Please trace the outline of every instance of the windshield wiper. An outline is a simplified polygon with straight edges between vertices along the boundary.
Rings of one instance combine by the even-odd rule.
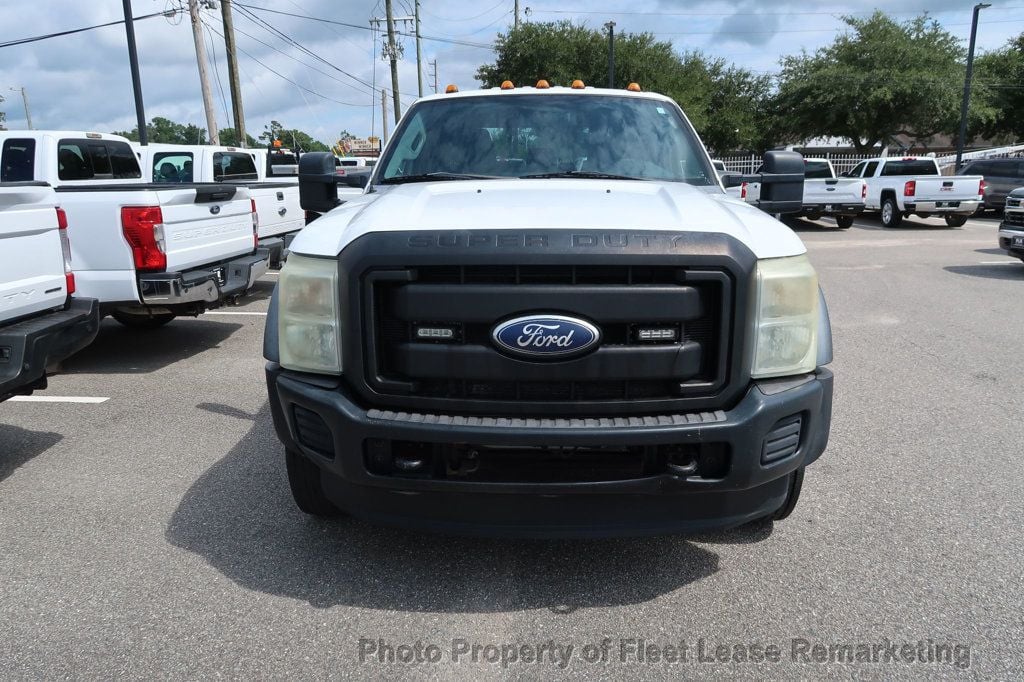
[[[645,178],[593,171],[575,170],[569,170],[567,171],[552,172],[531,174],[520,176],[520,179],[537,179],[560,178],[586,178],[601,179],[632,180],[641,181]]]
[[[498,176],[475,174],[454,173],[450,172],[440,171],[420,174],[397,176],[380,180],[378,184],[397,184],[421,182],[427,182],[441,180],[478,180],[501,179],[508,179],[503,176]]]

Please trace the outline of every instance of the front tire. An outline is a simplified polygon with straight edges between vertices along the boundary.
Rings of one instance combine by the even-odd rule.
[[[805,467],[800,467],[791,474],[789,484],[789,491],[786,499],[782,506],[768,518],[776,521],[785,519],[793,512],[798,503],[802,487],[804,476]]]
[[[854,216],[844,215],[835,216],[836,223],[838,228],[843,230],[851,228],[854,222]]]
[[[883,227],[890,228],[897,228],[902,222],[903,216],[894,197],[889,196],[882,200],[880,219]]]
[[[129,313],[122,311],[114,311],[110,314],[116,321],[125,326],[133,329],[144,330],[151,330],[159,328],[165,325],[171,321],[176,317],[174,313],[165,312],[157,313]]]
[[[323,518],[333,518],[338,516],[342,513],[324,494],[321,481],[321,471],[313,462],[296,452],[286,449],[286,463],[289,485],[295,502],[301,511],[312,516]]]
[[[966,224],[968,217],[967,215],[949,215],[945,216],[945,221],[948,227],[957,228],[961,227]]]

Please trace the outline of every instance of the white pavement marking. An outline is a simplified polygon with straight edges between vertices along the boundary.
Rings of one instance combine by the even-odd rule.
[[[204,314],[211,315],[240,315],[267,316],[268,312],[240,311],[210,311]]]
[[[1015,265],[1019,263],[1019,261],[1013,260],[1002,260],[998,261],[983,261],[978,264],[986,265]]]
[[[65,396],[34,395],[30,396],[15,396],[9,399],[13,402],[61,403],[98,404],[108,401],[109,397],[69,397]]]
[[[266,276],[279,276],[280,272],[276,271],[269,271],[263,274]]]

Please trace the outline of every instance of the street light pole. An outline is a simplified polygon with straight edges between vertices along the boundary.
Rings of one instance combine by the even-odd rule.
[[[31,130],[33,129],[29,105],[26,88],[24,87],[13,88],[13,87],[9,89],[14,92],[20,92],[23,100],[27,129]]]
[[[141,81],[137,53],[137,49],[134,30],[134,22],[131,5],[131,0],[123,0],[123,6],[130,70],[132,79],[139,139],[140,145],[147,145],[148,138],[141,85]]]
[[[605,24],[605,26],[608,30],[609,41],[608,48],[608,89],[614,88],[615,72],[615,55],[614,32],[615,22],[610,21]]]
[[[962,159],[967,131],[967,121],[970,97],[977,29],[980,11],[992,5],[988,3],[979,3],[974,6],[970,37],[965,79],[961,109],[960,126],[957,144],[957,150],[955,168],[959,170],[962,164]]]

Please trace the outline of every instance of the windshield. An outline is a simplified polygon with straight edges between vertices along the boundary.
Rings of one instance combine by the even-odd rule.
[[[382,169],[377,182],[401,182],[403,178],[442,179],[576,175],[620,176],[632,179],[684,182],[697,185],[717,185],[717,178],[697,140],[675,107],[662,101],[622,96],[555,95],[499,95],[427,101],[413,106],[381,160]]]

